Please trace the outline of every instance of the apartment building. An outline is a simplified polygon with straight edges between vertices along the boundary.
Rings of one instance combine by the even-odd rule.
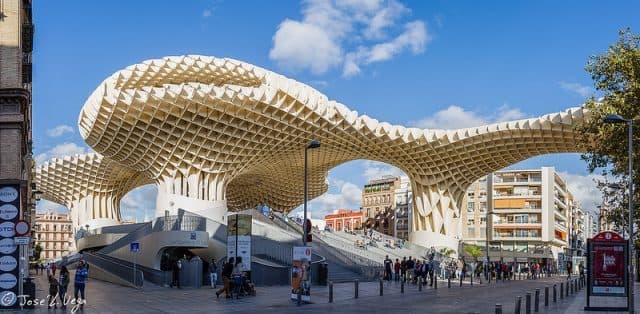
[[[41,258],[47,260],[60,258],[70,253],[75,252],[75,242],[73,237],[71,217],[67,214],[51,213],[36,214],[34,230],[35,230],[35,243],[42,247]]]
[[[395,191],[394,226],[393,236],[401,239],[408,240],[409,236],[411,223],[411,214],[413,206],[411,185],[408,177],[401,177],[400,182],[400,187]]]
[[[489,255],[492,260],[500,259],[506,262],[517,262],[522,263],[534,261],[545,263],[563,261],[569,241],[569,223],[571,206],[576,206],[564,180],[555,171],[554,167],[544,167],[534,170],[508,170],[495,172],[493,178],[493,211],[488,214],[487,179],[483,178],[473,183],[469,188],[461,210],[462,238],[464,243],[485,246],[487,229],[489,229]],[[487,214],[492,218],[487,221]]]
[[[367,228],[372,228],[377,231],[389,235],[394,235],[396,198],[395,191],[401,187],[401,177],[391,176],[384,176],[380,179],[370,180],[364,187],[362,194],[362,211],[366,220],[365,224]]]

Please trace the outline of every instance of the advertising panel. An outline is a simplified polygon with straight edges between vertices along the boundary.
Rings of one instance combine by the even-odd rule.
[[[297,300],[298,291],[301,295],[301,301],[307,302],[311,301],[310,295],[311,275],[310,271],[311,269],[311,262],[312,248],[308,246],[300,246],[302,247],[295,246],[293,250],[291,274],[291,300]]]
[[[246,271],[251,271],[251,243],[252,223],[252,219],[251,215],[245,214],[236,214],[228,216],[227,241],[227,257],[240,257],[242,261],[243,266]]]
[[[618,296],[623,297],[627,295],[627,267],[628,249],[626,240],[616,233],[608,231],[604,231],[595,236],[593,239],[589,240],[589,268],[590,294],[594,296]]]
[[[19,301],[17,297],[19,287],[18,283],[19,273],[18,261],[20,251],[14,241],[15,233],[15,224],[18,220],[21,199],[20,194],[20,186],[16,184],[0,185],[0,309],[15,309],[19,308]]]

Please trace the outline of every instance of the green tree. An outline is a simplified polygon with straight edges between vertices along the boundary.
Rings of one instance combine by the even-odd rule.
[[[447,258],[448,258],[453,254],[456,252],[452,249],[446,248],[441,248],[439,252]]]
[[[609,214],[604,219],[620,226],[627,226],[626,218],[628,214],[628,196],[625,192],[628,175],[628,133],[627,124],[611,124],[603,123],[602,118],[608,114],[618,114],[628,119],[635,119],[640,117],[640,36],[633,34],[630,29],[620,30],[618,40],[604,53],[591,56],[585,68],[590,73],[597,91],[602,97],[597,99],[593,97],[587,100],[585,106],[589,111],[590,119],[583,125],[576,128],[581,135],[580,145],[584,153],[581,158],[586,161],[589,172],[601,171],[603,175],[608,175],[609,179],[599,181],[598,185],[604,196],[604,205],[610,209]],[[640,163],[640,150],[634,149],[634,160],[638,161],[634,166],[634,173],[638,173]],[[611,183],[616,183],[623,189],[610,189]],[[635,187],[640,183],[640,176],[636,175],[634,179]],[[634,197],[639,200],[638,193],[634,193]],[[638,137],[635,131],[634,140]]]
[[[41,254],[42,250],[42,247],[39,243],[35,245],[34,250],[33,259],[37,261],[40,259]]]
[[[475,260],[473,261],[477,261],[479,257],[483,255],[484,250],[482,250],[479,246],[475,245],[465,245],[464,248],[467,253]]]

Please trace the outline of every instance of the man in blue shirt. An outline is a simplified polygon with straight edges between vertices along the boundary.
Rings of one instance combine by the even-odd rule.
[[[88,268],[84,260],[80,260],[75,274],[74,285],[74,297],[76,301],[80,306],[81,309],[83,306],[86,302],[85,295],[85,285],[88,275]],[[81,296],[81,300],[78,297],[79,292]]]

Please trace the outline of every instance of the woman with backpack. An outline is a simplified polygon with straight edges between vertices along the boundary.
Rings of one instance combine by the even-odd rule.
[[[60,300],[62,305],[61,308],[66,308],[67,301],[66,300],[66,296],[68,287],[70,280],[70,274],[66,266],[62,266],[60,271],[59,280],[59,287],[58,291]]]

